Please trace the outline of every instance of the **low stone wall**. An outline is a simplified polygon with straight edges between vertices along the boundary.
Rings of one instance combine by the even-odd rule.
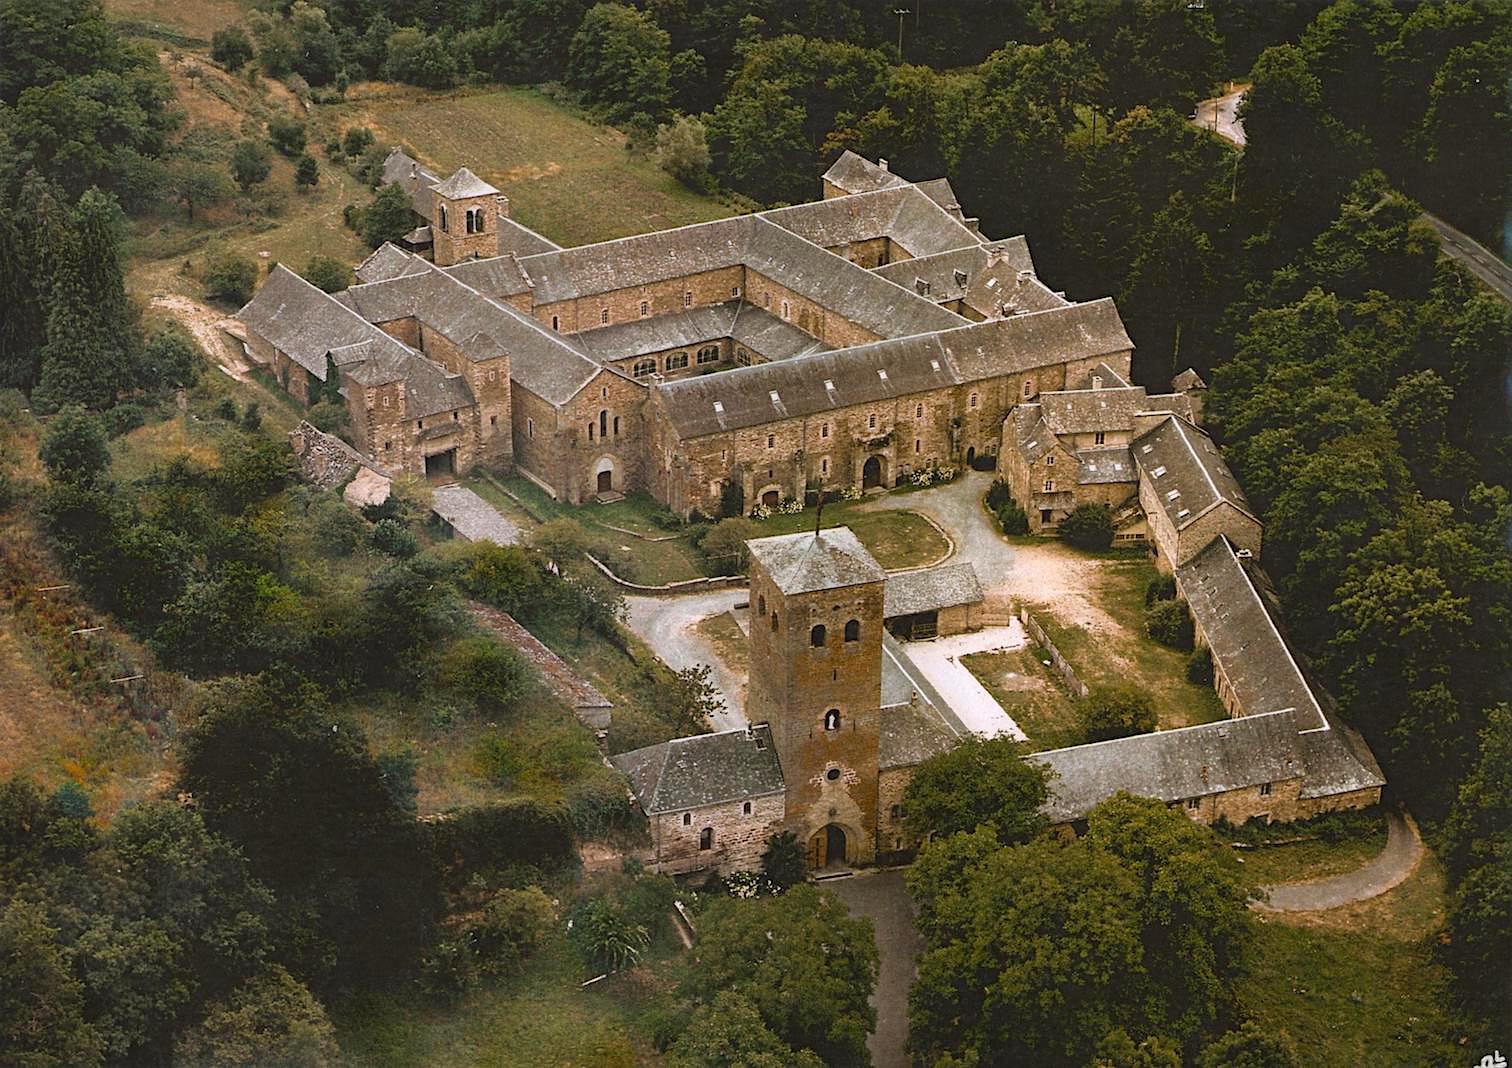
[[[749,577],[744,575],[707,577],[681,581],[662,585],[647,585],[634,583],[620,577],[608,566],[590,553],[585,553],[586,558],[603,574],[618,586],[633,593],[649,595],[689,593],[749,585]]]
[[[302,421],[288,436],[295,455],[301,477],[306,481],[323,489],[334,489],[350,479],[359,467],[365,467],[386,478],[392,478],[391,473],[363,456],[339,437],[323,432],[307,421]]]
[[[1083,698],[1088,696],[1089,688],[1081,681],[1072,668],[1027,609],[1020,609],[1020,618],[1029,634],[1034,641],[1047,651],[1056,670],[1062,677],[1073,696]]]

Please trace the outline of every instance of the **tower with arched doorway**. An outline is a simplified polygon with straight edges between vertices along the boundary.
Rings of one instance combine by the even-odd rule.
[[[880,707],[885,572],[847,527],[765,538],[748,542],[751,555],[750,673],[746,713],[752,722],[769,722],[786,786],[786,826],[806,844],[811,867],[870,861],[875,857],[878,802]]]

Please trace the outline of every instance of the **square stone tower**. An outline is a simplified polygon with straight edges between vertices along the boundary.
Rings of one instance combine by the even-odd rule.
[[[509,216],[508,199],[493,186],[479,178],[465,166],[432,189],[432,215],[433,261],[439,266],[449,266],[470,258],[489,258],[499,255],[499,220]]]
[[[884,571],[848,527],[757,539],[748,543],[751,554],[750,660],[747,714],[752,723],[769,722],[786,788],[786,825],[806,846],[811,867],[874,859],[877,828]]]

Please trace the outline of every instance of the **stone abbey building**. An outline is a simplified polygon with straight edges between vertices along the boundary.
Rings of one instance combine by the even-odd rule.
[[[1025,239],[990,240],[963,214],[946,180],[914,184],[848,152],[824,176],[825,200],[575,248],[560,248],[510,219],[507,198],[464,168],[443,181],[396,150],[384,175],[409,193],[419,224],[405,243],[434,259],[387,244],[359,266],[353,287],[329,296],[280,266],[241,313],[248,353],[300,400],[338,399],[348,408],[355,446],[371,460],[395,470],[444,475],[477,465],[510,466],[569,504],[642,488],[680,513],[716,511],[727,483],[738,484],[747,507],[802,496],[808,488],[891,487],[915,470],[998,453],[1008,412],[1047,391],[1074,389],[1095,375],[1126,379],[1133,346],[1110,299],[1073,304],[1038,280]]]

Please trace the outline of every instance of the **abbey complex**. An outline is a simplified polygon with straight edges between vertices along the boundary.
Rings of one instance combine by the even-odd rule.
[[[642,490],[683,516],[775,505],[819,492],[891,488],[922,469],[994,465],[1038,533],[1049,533],[1078,504],[1107,504],[1120,543],[1146,545],[1190,609],[1230,720],[1033,754],[1052,769],[1050,821],[1072,826],[1117,790],[1160,798],[1198,820],[1293,819],[1378,802],[1384,781],[1372,756],[1293,655],[1260,562],[1262,527],[1201,421],[1204,383],[1187,371],[1157,394],[1129,381],[1132,345],[1111,299],[1073,304],[1037,278],[1025,238],[987,239],[943,180],[914,183],[847,151],[824,176],[821,201],[581,247],[562,248],[510,219],[508,199],[465,168],[442,180],[396,149],[384,177],[409,193],[417,221],[403,248],[386,244],[360,265],[351,288],[329,296],[280,266],[241,313],[247,352],[300,400],[344,403],[357,450],[382,469],[440,476],[479,466],[516,471],[567,504]],[[902,795],[915,766],[966,736],[963,723],[910,663],[903,635],[921,618],[940,633],[982,626],[981,589],[969,563],[889,576],[847,528],[751,541],[749,728],[673,740],[613,758],[650,821],[657,866],[670,871],[753,868],[774,830],[796,831],[814,866],[875,861],[916,847],[903,822]]]

